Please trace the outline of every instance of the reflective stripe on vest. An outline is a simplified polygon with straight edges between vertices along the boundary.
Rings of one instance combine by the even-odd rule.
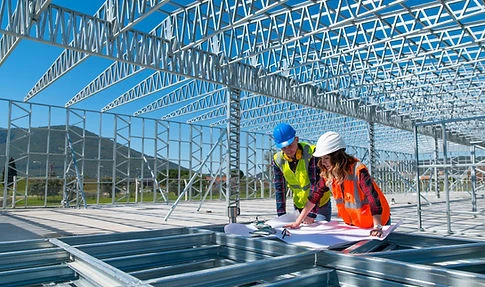
[[[352,174],[350,174],[346,176],[346,180],[350,180],[353,181],[354,189],[353,195],[356,202],[355,203],[345,202],[343,197],[341,198],[336,199],[336,204],[343,204],[345,203],[345,207],[352,208],[360,208],[362,205],[362,201],[361,203],[359,194],[358,185],[358,177],[356,173],[357,169],[358,168],[355,167],[360,166],[360,162],[357,162],[352,168]]]
[[[298,161],[297,166],[295,172],[292,171],[287,160],[284,159],[283,152],[281,151],[275,154],[274,157],[275,162],[282,172],[289,188],[292,190],[294,199],[294,205],[299,208],[303,208],[307,202],[310,191],[311,184],[310,179],[308,174],[309,166],[309,162],[312,156],[315,147],[301,141],[302,151],[302,158]]]

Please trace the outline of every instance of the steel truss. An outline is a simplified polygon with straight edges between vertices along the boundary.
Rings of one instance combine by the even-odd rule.
[[[180,7],[168,1],[150,1],[147,5],[125,0],[107,1],[92,17],[45,1],[22,0],[17,3],[9,0],[2,2],[0,32],[4,33],[4,39],[30,39],[67,48],[24,99],[30,100],[45,88],[91,55],[106,57],[115,61],[113,65],[65,105],[72,105],[146,68],[157,71],[145,81],[143,91],[135,92],[136,88],[101,108],[111,109],[151,94],[155,91],[179,84],[186,78],[210,82],[265,97],[269,97],[371,122],[412,132],[414,123],[440,118],[461,117],[482,114],[483,74],[483,22],[484,5],[478,1],[426,1],[416,6],[401,1],[360,3],[353,5],[344,0],[331,3],[306,1],[293,5],[277,1],[238,2],[234,4],[216,1],[203,1]],[[470,140],[484,138],[479,130],[458,126],[447,132],[450,141],[468,144]],[[164,18],[152,29],[146,32],[134,30],[134,26],[154,13],[164,14]],[[432,137],[437,133],[433,127],[420,126],[419,132]],[[162,79],[163,85],[150,85]],[[223,99],[213,99],[224,104]],[[4,51],[4,58],[10,53]]]

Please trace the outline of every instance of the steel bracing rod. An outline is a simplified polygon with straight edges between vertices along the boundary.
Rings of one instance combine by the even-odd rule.
[[[134,116],[142,115],[142,114],[151,112],[176,104],[184,102],[191,99],[195,99],[209,95],[213,94],[223,89],[220,85],[213,83],[194,79],[190,81],[175,89],[171,92],[155,101],[140,109],[134,113]]]
[[[147,167],[148,168],[153,180],[155,184],[155,189],[159,191],[163,198],[165,202],[169,202],[168,201],[164,193],[164,192],[161,187],[158,180],[157,181],[157,177],[154,172],[145,156],[146,155],[142,155],[143,159]]]
[[[35,21],[39,12],[46,8],[48,4],[50,4],[51,0],[35,0],[37,1],[26,2],[22,1],[18,3],[13,14],[12,14],[14,18],[24,17],[22,15],[25,11],[29,10],[34,9],[31,20],[31,21]],[[0,39],[0,67],[6,59],[16,47],[22,38],[9,35],[3,35]],[[5,9],[14,9],[14,5],[11,0],[6,1],[2,1],[0,5],[0,10]],[[30,5],[24,8],[23,5]],[[30,29],[27,26],[26,29]],[[33,24],[31,22],[29,25]],[[15,21],[14,19],[11,20]]]
[[[117,0],[107,0],[94,15],[95,18],[106,21],[106,32],[110,34],[108,41],[112,41],[114,38],[118,37],[151,14],[158,10],[167,0],[153,1],[155,0],[145,1]],[[24,100],[25,101],[29,100],[79,64],[90,56],[90,53],[86,53],[81,51],[68,50],[67,47],[59,56],[44,75],[40,79],[28,93]],[[90,23],[86,23],[83,31],[87,33],[85,29],[90,29]],[[100,43],[99,49],[103,49],[104,44]],[[20,0],[22,2],[29,0]]]
[[[8,20],[8,11],[4,11],[0,16],[1,23],[0,32],[39,41],[48,44],[53,44],[83,52],[135,64],[149,68],[178,74],[224,85],[228,84],[235,88],[313,107],[319,109],[385,124],[402,129],[412,129],[412,123],[406,119],[394,116],[390,113],[376,113],[375,119],[370,119],[369,110],[354,103],[343,105],[335,105],[341,101],[338,95],[325,94],[314,86],[292,86],[288,77],[276,76],[261,78],[257,68],[241,63],[235,63],[223,68],[219,65],[220,61],[218,56],[201,50],[191,49],[172,54],[170,42],[142,32],[130,30],[121,32],[119,37],[111,40],[107,28],[110,24],[105,21],[51,4],[46,10],[39,14],[39,21],[35,22],[32,29],[28,31],[23,31],[17,28],[6,30],[3,25],[6,13]],[[466,142],[467,140],[458,136],[450,135],[450,141]],[[434,134],[433,130],[422,127],[421,133]],[[84,35],[81,39],[75,35]],[[91,29],[86,28],[88,22]],[[82,23],[76,26],[72,23]],[[80,31],[90,31],[90,33]]]
[[[245,119],[250,118],[247,114],[253,111],[269,106],[274,105],[278,100],[271,98],[252,94],[252,95],[245,97],[241,99],[241,119]],[[187,123],[192,123],[200,121],[209,120],[214,120],[220,117],[226,116],[227,114],[226,106],[222,104],[217,105],[219,106],[214,106],[212,110],[195,117],[188,120],[187,119]],[[228,119],[225,119],[213,124],[215,126],[226,123]]]
[[[215,173],[212,173],[211,171],[210,175],[212,179],[211,180],[207,186],[206,190],[201,200],[197,209],[197,212],[199,212],[207,196],[212,189],[213,185],[218,177],[219,174],[220,176],[223,166],[224,165],[220,165]],[[226,196],[225,193],[224,196]]]
[[[151,75],[117,98],[102,108],[101,112],[105,112],[125,104],[136,100],[149,95],[163,90],[189,81],[190,79],[184,77],[176,74],[168,73],[157,71]]]
[[[210,158],[212,154],[214,151],[223,140],[225,135],[228,133],[224,129],[216,142],[208,153],[206,157],[197,168],[194,169],[196,173],[194,173],[182,192],[180,194],[176,201],[173,203],[164,219],[166,222],[178,204],[181,199],[185,194],[191,187],[196,177],[200,175],[200,172]],[[228,137],[229,139],[229,134]]]

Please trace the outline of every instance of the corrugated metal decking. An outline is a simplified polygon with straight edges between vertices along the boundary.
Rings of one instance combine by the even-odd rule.
[[[205,228],[178,228],[150,231],[67,237],[49,239],[6,242],[0,244],[0,281],[4,286],[224,286],[305,286],[316,283],[322,286],[483,286],[485,282],[485,242],[399,233],[392,233],[384,241],[373,240],[339,246],[320,251],[289,245],[278,240],[246,238],[222,233],[221,225]]]

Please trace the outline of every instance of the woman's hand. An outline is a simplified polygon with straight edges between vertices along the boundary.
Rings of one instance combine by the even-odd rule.
[[[382,237],[383,236],[383,232],[382,229],[376,228],[372,229],[370,232],[370,236]]]
[[[311,224],[315,222],[315,219],[311,217],[308,217],[307,215],[303,221],[304,224]]]
[[[300,228],[300,223],[296,222],[292,222],[292,223],[287,224],[283,226],[285,228],[296,229]]]

